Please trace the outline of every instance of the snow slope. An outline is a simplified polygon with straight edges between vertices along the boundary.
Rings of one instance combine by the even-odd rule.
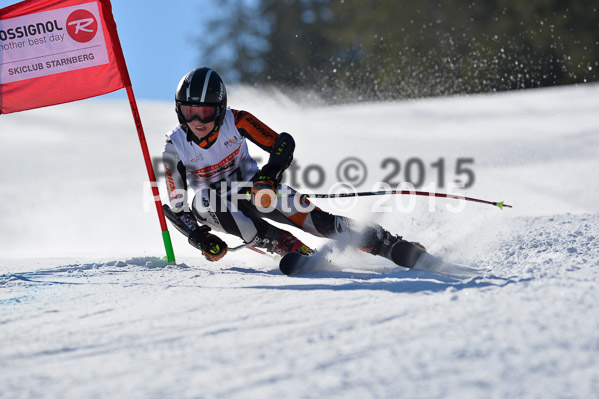
[[[401,102],[328,107],[296,103],[279,93],[236,87],[230,93],[232,107],[247,109],[279,131],[288,131],[296,137],[297,186],[303,191],[326,191],[336,183],[335,168],[347,157],[360,157],[369,171],[359,190],[369,190],[392,171],[393,160],[382,166],[383,158],[397,159],[403,169],[391,181],[401,181],[409,158],[424,161],[425,190],[440,185],[434,162],[444,159],[443,192],[454,190],[473,197],[505,202],[515,207],[501,211],[491,206],[453,201],[418,198],[408,207],[409,198],[362,198],[344,209],[334,199],[317,202],[324,209],[378,222],[389,229],[426,245],[429,251],[478,271],[474,277],[461,278],[393,267],[382,260],[355,251],[334,249],[332,268],[296,277],[281,276],[274,261],[246,250],[230,254],[217,264],[208,264],[171,228],[178,265],[165,267],[159,227],[149,195],[139,146],[126,103],[92,100],[0,117],[0,196],[3,205],[0,256],[0,398],[160,397],[235,397],[399,397],[440,398],[453,397],[592,398],[599,392],[599,243],[599,184],[595,174],[599,167],[599,85]],[[175,123],[172,104],[145,103],[139,104],[151,154],[160,155],[164,133]],[[457,159],[473,159],[474,185],[464,191],[448,187],[449,182],[466,176],[455,174]],[[327,173],[320,187],[309,190],[302,174],[310,165],[319,165]],[[325,242],[294,231],[313,247]]]

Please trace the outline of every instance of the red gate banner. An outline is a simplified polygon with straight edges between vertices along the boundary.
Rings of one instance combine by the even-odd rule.
[[[127,92],[156,205],[168,261],[174,263],[175,259],[152,164],[139,114],[113,16],[110,0],[26,0],[0,10],[0,114],[4,114],[75,101],[104,94],[124,88]]]
[[[79,100],[112,92],[130,85],[130,81],[112,13],[112,8],[109,0],[26,0],[0,10],[0,114],[20,111]]]

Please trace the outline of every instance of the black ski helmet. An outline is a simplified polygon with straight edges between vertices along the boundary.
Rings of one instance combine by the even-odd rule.
[[[180,105],[205,106],[215,106],[217,110],[215,121],[215,126],[222,126],[224,120],[227,107],[227,97],[225,85],[220,76],[213,70],[207,67],[193,69],[180,80],[175,97],[176,111],[179,121],[184,127],[187,123],[180,110]]]

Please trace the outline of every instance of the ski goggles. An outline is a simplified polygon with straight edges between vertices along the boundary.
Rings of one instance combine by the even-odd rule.
[[[202,123],[206,124],[215,121],[218,117],[218,106],[208,106],[202,105],[200,106],[194,105],[178,104],[179,113],[187,123],[191,123],[194,119],[198,119]]]

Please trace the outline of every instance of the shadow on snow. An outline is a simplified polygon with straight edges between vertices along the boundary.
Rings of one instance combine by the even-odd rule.
[[[307,284],[294,284],[247,286],[243,288],[282,290],[329,290],[333,291],[366,290],[387,291],[395,293],[407,293],[428,292],[457,291],[465,289],[473,289],[489,287],[501,287],[528,280],[515,277],[506,278],[495,276],[478,276],[467,278],[463,278],[438,274],[420,270],[402,270],[383,273],[363,271],[317,270],[290,277],[285,277],[288,282],[301,282]],[[269,275],[282,275],[278,270],[265,271],[261,270],[233,267],[225,271]],[[313,283],[311,282],[325,279],[336,280],[329,283]],[[352,280],[346,283],[338,284],[339,280]]]

